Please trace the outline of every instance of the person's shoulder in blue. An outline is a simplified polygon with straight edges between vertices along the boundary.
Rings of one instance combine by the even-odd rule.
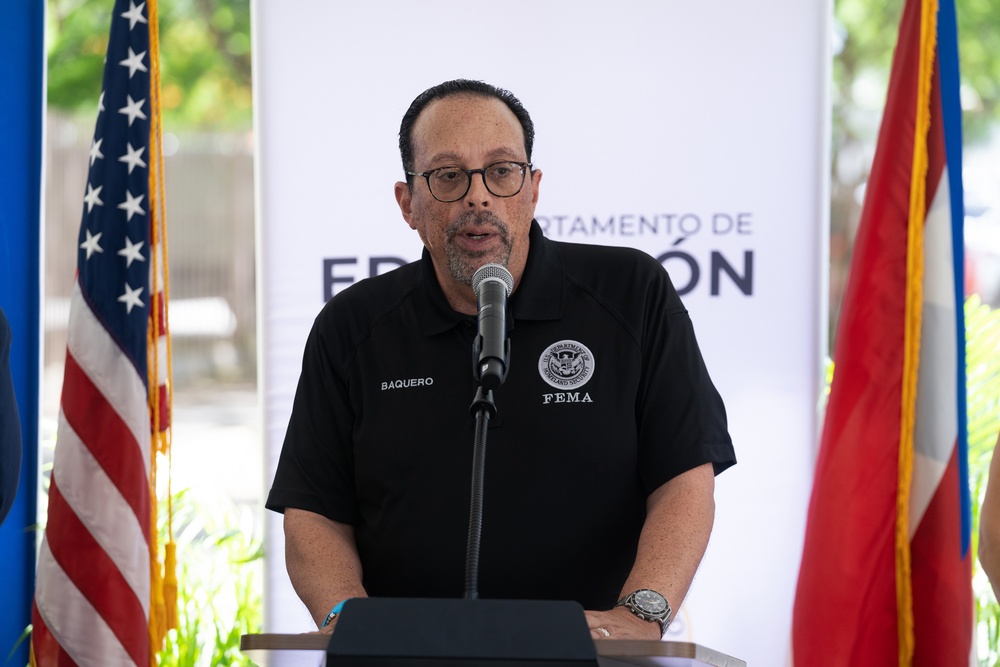
[[[13,503],[17,491],[21,458],[21,434],[20,423],[10,370],[11,331],[2,307],[0,309],[0,524],[5,519]]]

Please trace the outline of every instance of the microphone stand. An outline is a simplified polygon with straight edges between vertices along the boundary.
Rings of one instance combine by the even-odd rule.
[[[477,390],[469,411],[475,416],[475,428],[470,508],[466,558],[465,589],[464,599],[478,599],[478,579],[481,533],[483,513],[483,494],[486,445],[489,422],[496,415],[497,409],[493,399],[493,391],[480,385]]]

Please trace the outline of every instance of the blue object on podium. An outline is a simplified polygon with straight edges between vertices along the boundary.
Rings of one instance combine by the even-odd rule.
[[[346,601],[327,649],[327,666],[334,667],[598,667],[596,651],[580,604],[570,601],[391,598],[359,598]]]

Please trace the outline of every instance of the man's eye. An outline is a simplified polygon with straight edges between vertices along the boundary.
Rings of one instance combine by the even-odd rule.
[[[445,183],[451,183],[460,179],[464,174],[460,170],[454,169],[446,169],[442,170],[438,170],[434,175],[435,180]]]
[[[504,179],[510,177],[518,168],[517,166],[510,163],[502,163],[493,165],[489,168],[489,172],[492,177],[498,179]]]

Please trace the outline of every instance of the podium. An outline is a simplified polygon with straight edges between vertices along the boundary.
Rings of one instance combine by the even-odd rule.
[[[745,667],[747,662],[690,642],[603,639],[594,642],[598,658],[598,664],[603,667]],[[330,640],[330,635],[308,634],[248,634],[241,637],[240,650],[259,667],[324,667],[326,659],[326,650]]]

